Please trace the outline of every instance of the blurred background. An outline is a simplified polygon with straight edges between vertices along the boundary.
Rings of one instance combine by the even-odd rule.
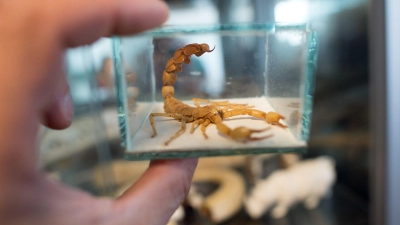
[[[188,201],[183,207],[184,216],[177,216],[175,224],[295,224],[327,224],[354,225],[369,224],[370,186],[371,155],[369,119],[369,98],[370,94],[369,69],[369,43],[368,36],[369,0],[275,0],[271,1],[257,0],[168,0],[171,11],[167,24],[175,25],[190,24],[283,22],[284,23],[310,23],[311,27],[317,31],[319,43],[317,71],[312,123],[308,151],[305,155],[297,156],[235,157],[231,159],[205,159],[203,164],[226,168],[240,175],[239,181],[244,183],[246,189],[242,195],[249,194],[254,184],[254,177],[265,178],[274,171],[288,168],[294,163],[316,158],[324,154],[334,159],[336,179],[331,191],[322,199],[316,208],[308,209],[298,202],[292,205],[284,217],[275,219],[268,210],[259,218],[251,218],[243,206],[239,207],[223,219],[219,220],[214,218]],[[67,53],[67,73],[75,106],[76,119],[71,127],[62,131],[43,130],[41,137],[41,156],[42,168],[54,178],[97,195],[117,196],[129,182],[133,182],[145,167],[145,162],[134,163],[122,161],[124,149],[120,146],[116,97],[114,86],[111,40],[103,38],[91,46],[72,49]],[[194,182],[196,193],[203,200],[223,186],[224,182],[216,178],[200,179]],[[122,177],[121,172],[126,170],[129,175]]]

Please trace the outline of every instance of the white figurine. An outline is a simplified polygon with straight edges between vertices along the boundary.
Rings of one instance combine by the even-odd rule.
[[[245,201],[245,206],[248,213],[253,219],[261,217],[270,207],[274,206],[271,212],[272,217],[277,218],[281,218],[285,216],[292,205],[299,202],[303,202],[306,208],[311,209],[317,206],[321,198],[328,193],[336,178],[335,168],[335,161],[330,157],[326,156],[322,156],[315,159],[301,161],[287,169],[274,171],[267,179],[258,181],[255,186],[250,195]]]
[[[218,188],[208,196],[203,196],[197,191],[195,186],[192,186],[187,197],[187,203],[196,209],[197,209],[207,217],[214,223],[220,223],[225,221],[237,213],[243,207],[243,199],[245,196],[245,182],[242,176],[236,171],[232,169],[219,167],[202,167],[200,166],[193,175],[193,182],[210,182],[218,184]]]
[[[185,214],[183,206],[179,206],[175,212],[173,214],[167,224],[168,225],[178,225],[180,221],[184,220]]]

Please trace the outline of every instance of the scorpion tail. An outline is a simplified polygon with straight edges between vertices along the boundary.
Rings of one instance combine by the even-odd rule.
[[[178,49],[174,54],[174,56],[167,61],[165,69],[163,73],[163,82],[164,86],[162,88],[162,94],[165,100],[168,96],[173,97],[174,95],[174,89],[173,85],[177,78],[176,72],[182,72],[182,63],[186,64],[190,63],[190,58],[193,54],[199,57],[206,52],[211,52],[216,48],[210,49],[209,45],[204,43],[202,44],[192,43],[194,44],[189,44],[183,47]]]

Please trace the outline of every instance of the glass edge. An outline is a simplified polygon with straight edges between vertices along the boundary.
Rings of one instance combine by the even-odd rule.
[[[301,137],[303,141],[307,141],[309,139],[311,127],[312,115],[313,102],[314,98],[314,94],[316,79],[316,74],[315,76],[317,66],[318,46],[318,39],[316,31],[312,31],[309,39],[308,40],[308,44],[309,48],[308,52],[307,61],[305,86],[304,97],[305,102],[303,106],[303,113],[302,124]]]
[[[206,33],[218,31],[236,31],[257,30],[271,32],[287,30],[297,30],[310,31],[310,25],[307,23],[296,24],[278,23],[238,23],[234,24],[214,24],[192,25],[167,25],[156,28],[152,30],[147,31],[137,34],[139,36],[160,36],[164,35],[181,33],[186,34],[197,33]]]
[[[125,160],[136,161],[148,160],[159,159],[166,159],[189,158],[207,157],[222,156],[249,155],[252,154],[271,154],[276,153],[280,154],[291,153],[303,154],[307,153],[307,146],[298,146],[300,147],[277,148],[254,148],[239,150],[241,149],[219,150],[199,150],[177,151],[173,151],[153,152],[131,153],[125,152]]]
[[[121,146],[125,147],[129,147],[127,137],[127,129],[126,125],[127,123],[125,109],[126,108],[124,99],[126,94],[124,87],[121,82],[122,82],[124,71],[123,72],[122,59],[120,45],[120,37],[112,37],[112,47],[113,57],[114,69],[115,83],[117,103],[118,118],[120,134],[120,140]]]

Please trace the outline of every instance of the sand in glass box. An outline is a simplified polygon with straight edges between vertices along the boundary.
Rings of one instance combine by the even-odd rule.
[[[198,157],[226,155],[272,153],[305,152],[310,129],[316,61],[317,43],[316,33],[306,25],[270,24],[222,24],[198,26],[167,26],[133,36],[113,38],[113,54],[117,88],[119,121],[122,143],[126,150],[126,158],[133,160],[168,158]],[[282,116],[272,122],[254,115],[274,113]],[[150,122],[149,115],[154,115],[154,127],[157,133],[156,137]],[[181,102],[175,103],[165,100],[167,95]],[[166,113],[165,107],[173,109]],[[182,104],[177,107],[171,104]],[[212,118],[219,115],[220,119]],[[205,52],[200,56],[199,51]],[[252,133],[248,131],[261,131]]]

